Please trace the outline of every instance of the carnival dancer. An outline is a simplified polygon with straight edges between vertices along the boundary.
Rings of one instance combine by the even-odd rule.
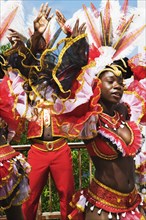
[[[40,103],[38,108],[31,106],[34,111],[32,112],[34,113],[32,117],[28,117],[28,127],[27,138],[31,139],[32,143],[31,148],[28,153],[28,161],[32,167],[31,171],[29,175],[29,179],[30,187],[31,191],[29,199],[23,204],[23,212],[25,220],[35,220],[40,196],[44,187],[47,182],[49,172],[50,172],[56,186],[57,190],[59,194],[60,202],[61,219],[66,220],[68,215],[71,210],[69,203],[74,192],[74,182],[72,162],[71,151],[67,143],[66,139],[59,136],[52,136],[51,117],[51,110],[50,106]],[[38,51],[38,47],[37,42],[39,42],[51,18],[49,15],[51,10],[47,4],[43,4],[40,9],[39,15],[34,22],[34,33],[31,39],[30,43],[30,50],[26,50],[22,45],[18,35],[16,31],[12,30],[9,39],[13,38],[14,42],[14,47],[5,53],[8,58],[9,62],[12,62],[13,67],[13,60],[11,54],[15,53],[19,49],[18,54],[25,58],[25,62],[22,58],[19,66],[17,66],[18,62],[15,62],[14,65],[16,64],[15,68],[19,70],[19,73],[24,73],[24,77],[28,78],[31,83],[30,83],[33,89],[34,87],[32,84],[32,76],[35,71],[39,69],[38,64],[40,61],[31,55],[35,55]],[[40,96],[33,91],[29,93],[30,103],[34,103],[40,100]],[[43,76],[43,71],[49,78],[49,71],[50,67],[48,69],[46,65],[44,69],[40,64],[40,75]],[[33,59],[33,63],[29,63],[28,57],[30,54]],[[21,113],[22,116],[25,111],[27,105],[26,105]],[[80,32],[84,31],[84,25],[81,26]],[[34,84],[38,81],[37,80],[33,80]],[[42,85],[40,80],[39,86],[41,87]],[[51,61],[55,62],[50,59],[49,61],[51,66]],[[54,68],[55,63],[52,63]],[[22,71],[26,68],[25,72]],[[26,83],[24,87],[26,88]],[[78,24],[74,27],[78,26]],[[25,53],[29,52],[29,54]],[[28,71],[30,68],[30,72]]]
[[[14,105],[16,104],[17,96],[15,96],[13,92],[14,84],[7,76],[4,76],[0,83],[0,211],[5,211],[8,220],[24,220],[21,208],[22,203],[29,197],[30,188],[29,187],[28,174],[30,171],[31,167],[26,161],[24,156],[20,153],[15,151],[11,145],[10,146],[10,141],[14,138],[16,131],[18,131],[21,126],[21,121],[18,114],[15,110]],[[1,75],[5,74],[1,68]],[[2,57],[1,63],[3,63],[3,58]]]
[[[137,8],[130,10],[126,0],[121,10],[118,1],[104,1],[99,12],[92,3],[91,10],[84,7],[75,14],[74,21],[79,18],[81,22],[86,21],[88,38],[90,47],[89,52],[89,64],[85,67],[81,71],[73,82],[68,99],[63,102],[57,100],[54,105],[54,117],[52,117],[52,126],[54,135],[62,135],[63,137],[84,139],[87,149],[95,167],[95,173],[88,188],[77,192],[73,197],[71,205],[75,210],[69,215],[69,219],[83,219],[87,220],[108,219],[138,219],[145,219],[144,213],[140,207],[142,204],[142,199],[135,185],[135,165],[134,158],[141,149],[142,143],[142,136],[138,124],[144,116],[145,112],[144,108],[145,98],[138,95],[138,88],[136,92],[130,91],[131,95],[137,102],[141,106],[139,112],[136,116],[135,122],[130,120],[130,103],[122,103],[122,97],[124,90],[124,79],[131,76],[130,61],[124,56],[128,56],[135,45],[134,44],[144,29],[145,25],[139,26],[142,21],[142,10],[139,15]],[[73,105],[76,105],[77,95],[83,91],[85,83],[87,88],[90,88],[90,94],[86,96],[86,100],[75,108]],[[52,75],[56,77],[60,67],[57,63]],[[71,29],[70,21],[65,25]],[[59,89],[64,92],[58,81]],[[63,65],[65,61],[61,59]],[[62,52],[59,57],[62,58]],[[70,96],[72,100],[69,102]],[[146,67],[143,67],[144,72]],[[65,77],[68,77],[67,72]]]
[[[19,88],[19,83],[16,88],[15,83],[11,81],[7,75],[7,69],[8,67],[2,54],[0,57],[0,211],[5,212],[8,220],[23,220],[23,216],[21,208],[22,203],[28,198],[30,190],[28,180],[28,174],[30,171],[30,165],[26,161],[24,156],[20,153],[15,151],[11,145],[10,146],[10,141],[16,137],[16,131],[18,131],[22,124],[22,122],[19,117],[18,113],[15,108],[15,106],[18,97],[13,94],[14,90]],[[0,36],[1,42],[5,41],[4,37],[7,29],[13,26],[18,18],[20,14],[21,8],[21,4],[13,3],[13,7],[9,7],[10,10],[3,10],[1,17],[2,22],[1,23],[1,34]],[[9,2],[5,3],[3,2],[5,9],[12,4]],[[21,129],[18,135],[21,135]]]

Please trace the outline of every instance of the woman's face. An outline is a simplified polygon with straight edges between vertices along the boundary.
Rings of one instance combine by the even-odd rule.
[[[123,84],[123,80],[122,76],[118,76],[118,77],[113,73],[109,71],[106,71],[101,74],[99,78],[100,78],[102,83],[101,92],[101,101],[104,101],[104,103],[109,103],[114,104],[119,103],[120,100],[123,94],[124,87]]]

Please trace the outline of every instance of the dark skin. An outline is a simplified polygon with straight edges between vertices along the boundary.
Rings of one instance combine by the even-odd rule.
[[[135,185],[135,168],[134,161],[132,157],[123,157],[119,156],[117,159],[113,160],[107,160],[97,157],[99,156],[97,156],[91,157],[96,170],[95,173],[95,178],[107,186],[111,187],[111,188],[123,193],[128,193],[132,191]],[[115,115],[113,114],[115,109],[120,112],[120,104],[118,110],[117,106],[119,103],[123,93],[123,80],[122,76],[116,77],[112,72],[106,71],[101,74],[99,78],[101,79],[102,84],[101,93],[101,97],[99,102],[103,108],[103,112],[111,116]],[[107,212],[102,210],[101,214],[100,215],[96,214],[99,209],[95,207],[93,211],[90,210],[90,205],[86,208],[85,215],[85,220],[103,220],[108,219],[108,213]],[[123,129],[119,127],[116,131],[113,131],[118,134],[124,141],[127,145],[129,144],[132,137],[131,135],[132,135],[129,129],[125,124]],[[116,216],[112,216],[114,217],[112,219],[116,220]]]

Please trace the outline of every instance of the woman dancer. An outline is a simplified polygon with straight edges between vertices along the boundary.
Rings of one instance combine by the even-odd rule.
[[[25,157],[20,153],[15,151],[10,144],[10,142],[15,135],[15,132],[19,130],[21,125],[21,121],[17,113],[14,108],[17,98],[12,92],[13,90],[13,84],[10,79],[6,76],[4,76],[0,83],[0,211],[5,211],[8,220],[23,220],[23,215],[21,210],[21,206],[24,201],[26,201],[29,196],[30,188],[29,190],[28,175],[30,171],[30,165],[25,161]],[[1,75],[3,76],[4,73],[1,68]]]

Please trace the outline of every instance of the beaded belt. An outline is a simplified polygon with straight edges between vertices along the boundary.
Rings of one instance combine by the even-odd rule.
[[[54,141],[45,141],[34,139],[33,138],[33,142],[32,147],[33,147],[42,151],[46,151],[46,152],[50,151],[54,151],[58,150],[64,146],[66,145],[66,140],[64,138],[60,138]]]
[[[93,178],[91,183],[87,191],[86,197],[88,201],[92,204],[97,207],[105,210],[111,212],[115,213],[120,212],[118,213],[130,211],[137,207],[140,203],[141,201],[141,197],[138,193],[135,187],[132,191],[133,192],[127,193],[122,193],[118,191],[114,190],[109,187],[106,186],[94,178]]]

